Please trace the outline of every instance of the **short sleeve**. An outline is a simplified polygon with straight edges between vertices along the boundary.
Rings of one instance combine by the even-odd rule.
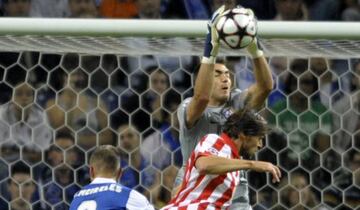
[[[185,99],[179,106],[177,112],[178,119],[179,123],[181,126],[182,127],[186,127],[186,111],[187,107],[190,102],[191,99],[189,98],[187,99]]]
[[[129,197],[129,199],[126,206],[127,209],[136,210],[154,210],[154,208],[149,202],[146,198],[146,197],[141,194],[138,192],[134,190],[131,190]]]

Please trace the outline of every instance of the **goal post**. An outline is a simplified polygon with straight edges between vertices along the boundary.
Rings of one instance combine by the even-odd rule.
[[[99,19],[69,19],[15,18],[0,18],[0,42],[3,51],[24,50],[28,51],[35,50],[50,52],[66,52],[105,54],[136,54],[131,50],[131,40],[137,37],[152,38],[153,45],[141,50],[142,54],[169,54],[165,51],[173,48],[173,37],[188,38],[193,47],[189,48],[178,47],[176,51],[170,52],[176,54],[201,55],[204,36],[206,32],[206,21],[180,20],[121,20]],[[258,21],[258,34],[262,41],[267,54],[275,56],[285,56],[294,55],[298,52],[311,56],[340,56],[355,56],[359,54],[360,44],[360,23],[352,22],[312,22],[278,21]],[[233,50],[223,47],[219,53],[226,55],[245,55],[244,51]],[[156,50],[150,47],[159,44],[162,40],[166,40],[168,47]]]
[[[74,19],[64,18],[60,19],[54,18],[0,18],[0,35],[35,35],[78,36],[113,36],[117,37],[121,36],[172,37],[203,37],[206,32],[206,25],[207,21],[203,20],[153,20],[131,19]],[[258,34],[264,38],[282,38],[287,39],[291,38],[314,39],[345,39],[358,40],[360,35],[360,23],[354,22],[321,22],[299,21],[258,21]]]

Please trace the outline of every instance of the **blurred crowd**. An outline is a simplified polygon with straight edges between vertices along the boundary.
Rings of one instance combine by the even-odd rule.
[[[122,176],[120,182],[143,193],[159,208],[169,201],[173,182],[178,169],[182,162],[180,148],[176,110],[181,100],[192,95],[193,73],[199,64],[199,58],[190,56],[176,57],[104,55],[100,56],[69,54],[51,54],[35,52],[0,53],[1,78],[0,89],[2,93],[0,111],[0,178],[1,188],[0,209],[6,209],[6,205],[12,205],[14,209],[25,209],[31,206],[37,209],[66,209],[74,194],[80,187],[89,182],[89,176],[86,164],[89,155],[97,145],[110,144],[117,146],[121,155]],[[324,204],[323,209],[330,209],[343,203],[352,208],[359,205],[360,161],[360,91],[360,59],[341,59],[268,57],[273,74],[275,86],[262,113],[274,129],[267,137],[265,148],[258,152],[257,158],[278,163],[283,171],[284,177],[278,185],[269,184],[265,175],[249,172],[249,179],[252,202],[257,204],[254,209],[285,208],[307,209]],[[253,82],[251,59],[246,57],[227,57],[223,59],[232,71],[235,84],[243,90]]]
[[[360,21],[360,2],[357,0],[255,0],[251,1],[243,0],[0,0],[2,16],[15,17],[44,17],[61,18],[65,17],[80,18],[129,18],[152,19],[208,19],[214,10],[225,2],[231,7],[239,4],[248,8],[252,8],[257,16],[259,20],[300,20],[323,21],[335,21],[339,20],[350,21]]]
[[[110,144],[117,146],[121,155],[122,176],[120,182],[126,186],[136,189],[148,197],[158,209],[169,201],[173,182],[182,161],[178,131],[177,106],[182,100],[192,95],[193,73],[199,65],[199,57],[190,56],[152,55],[133,56],[121,55],[102,55],[54,54],[34,52],[0,52],[0,209],[24,210],[29,209],[67,209],[74,193],[89,181],[88,169],[86,165],[89,155],[97,145]],[[360,90],[360,59],[351,59],[268,57],[275,83],[274,89],[261,113],[275,129],[266,137],[265,147],[258,153],[256,158],[277,163],[285,176],[280,184],[272,184],[265,175],[252,172],[248,174],[253,209],[310,209],[316,207],[320,209],[331,209],[338,207],[345,209],[354,209],[360,205]],[[224,2],[219,0],[186,0],[180,1],[166,0],[0,0],[2,16],[18,17],[145,18],[208,19],[213,10]],[[265,0],[243,1],[227,1],[252,8],[260,20],[336,20],[355,21],[360,20],[360,2],[356,0]],[[236,87],[246,90],[254,81],[251,60],[246,57],[225,57],[224,60],[230,70]],[[178,44],[187,44],[183,39]]]

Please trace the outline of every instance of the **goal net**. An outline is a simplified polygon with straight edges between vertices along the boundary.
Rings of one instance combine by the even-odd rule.
[[[4,18],[0,20],[0,173],[0,209],[67,209],[75,192],[90,181],[87,165],[89,155],[97,145],[110,144],[118,146],[123,173],[120,183],[138,190],[149,198],[158,209],[168,202],[176,173],[182,161],[178,137],[178,125],[176,117],[176,108],[183,99],[192,95],[193,74],[202,54],[204,33],[206,29],[204,21],[166,21],[23,19]],[[261,113],[275,130],[266,137],[265,146],[256,154],[256,159],[269,161],[280,166],[283,173],[282,181],[278,184],[272,184],[269,175],[248,171],[250,198],[254,209],[354,209],[359,206],[360,188],[360,131],[360,57],[359,24],[350,23],[259,22],[259,36],[275,80],[275,87]],[[243,90],[254,82],[251,60],[243,50],[232,50],[222,47],[220,53],[233,75],[235,86]]]

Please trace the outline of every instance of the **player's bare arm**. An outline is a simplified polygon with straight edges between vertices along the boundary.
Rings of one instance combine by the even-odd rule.
[[[214,78],[214,66],[218,52],[219,48],[219,40],[215,25],[220,15],[224,10],[224,7],[220,7],[214,14],[213,18],[208,24],[208,32],[206,38],[205,44],[204,55],[202,59],[200,69],[197,78],[195,82],[194,91],[194,95],[187,109],[186,116],[186,124],[188,128],[191,128],[201,116],[203,112],[206,108],[209,102],[211,95],[213,86]]]
[[[264,104],[265,101],[272,90],[273,86],[273,80],[272,78],[270,69],[268,64],[264,56],[261,57],[253,59],[254,72],[255,80],[255,84],[251,85],[248,90],[247,97],[248,98],[247,102],[249,106],[250,107],[258,110],[262,108]]]
[[[188,128],[191,128],[200,117],[207,106],[209,102],[212,91],[213,86],[214,74],[214,64],[210,64],[202,63],[195,83],[194,91],[194,95],[191,100],[187,109],[186,124]]]
[[[249,87],[247,95],[247,100],[248,106],[254,109],[258,110],[262,108],[266,99],[272,90],[273,86],[273,81],[270,68],[263,54],[263,51],[259,49],[256,37],[251,44],[246,48],[248,52],[253,59],[253,63],[255,80],[255,84]]]
[[[245,170],[247,169],[254,170],[260,172],[268,172],[272,174],[272,182],[279,182],[281,177],[281,173],[279,168],[271,163],[262,161],[257,161],[238,159],[231,159],[212,155],[210,156],[204,156],[200,157],[196,160],[195,165],[201,174],[224,174],[230,172],[241,170]]]

